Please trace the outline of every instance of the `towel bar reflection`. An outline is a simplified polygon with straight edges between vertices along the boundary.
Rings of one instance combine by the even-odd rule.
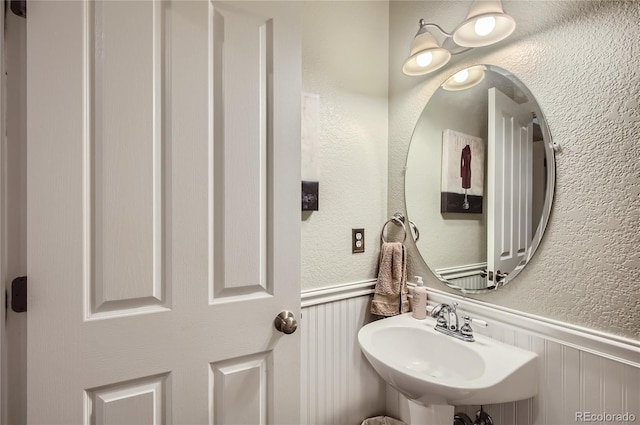
[[[412,232],[412,236],[414,237],[414,242],[418,242],[420,235],[419,231],[417,227],[413,221],[409,220],[409,224]]]

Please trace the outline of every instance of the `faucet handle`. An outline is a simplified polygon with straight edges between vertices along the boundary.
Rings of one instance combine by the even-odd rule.
[[[460,328],[460,334],[466,339],[470,341],[473,341],[473,331],[470,325],[472,319],[468,316],[463,316],[463,319],[464,323]]]
[[[460,334],[463,340],[471,342],[475,341],[473,334],[473,330],[470,326],[471,322],[480,326],[486,327],[488,326],[487,322],[477,319],[473,319],[468,316],[463,316],[464,324],[460,328]]]
[[[478,319],[473,318],[469,318],[470,322],[471,324],[471,322],[475,325],[477,325],[483,327],[488,327],[488,323],[486,321]],[[468,319],[468,316],[467,317]]]
[[[468,316],[463,316],[463,319],[464,323],[460,329],[461,334],[468,336],[472,336],[472,329],[470,325],[473,322],[475,326],[476,325],[483,327],[487,327],[488,323],[485,321],[478,319],[473,319]]]
[[[469,317],[470,316],[466,316],[466,315],[462,317],[464,321],[464,324],[470,325],[472,323],[479,326],[484,327],[488,327],[488,323],[486,321]]]

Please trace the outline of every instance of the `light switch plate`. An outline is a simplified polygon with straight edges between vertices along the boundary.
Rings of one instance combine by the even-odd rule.
[[[365,252],[365,232],[363,228],[358,229],[352,229],[352,253],[361,253]]]

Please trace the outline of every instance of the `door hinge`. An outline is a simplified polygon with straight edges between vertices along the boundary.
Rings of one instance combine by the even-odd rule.
[[[11,307],[13,311],[19,313],[27,311],[27,276],[23,276],[13,279],[11,287]]]

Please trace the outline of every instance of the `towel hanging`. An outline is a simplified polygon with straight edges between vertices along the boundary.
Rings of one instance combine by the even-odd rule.
[[[378,276],[371,305],[371,313],[380,316],[391,316],[404,313],[410,310],[408,299],[408,291],[406,281],[406,255],[404,245],[400,242],[387,242],[382,244],[380,254]]]

